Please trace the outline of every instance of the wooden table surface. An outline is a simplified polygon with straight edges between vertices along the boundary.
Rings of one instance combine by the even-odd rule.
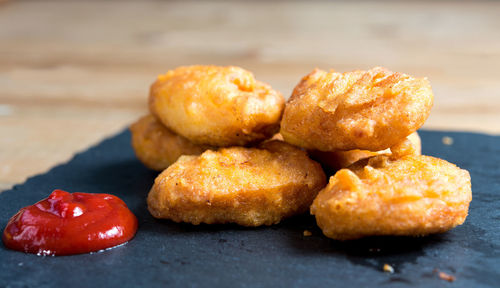
[[[301,77],[316,67],[344,71],[367,68],[378,65],[417,76],[428,76],[435,92],[435,106],[424,128],[461,130],[500,134],[500,2],[435,2],[431,1],[375,2],[330,2],[206,1],[202,3],[191,2],[103,1],[0,1],[0,191],[67,160],[75,153],[123,129],[138,117],[147,112],[146,103],[149,86],[157,75],[180,65],[197,64],[238,65],[253,71],[256,77],[288,95]]]

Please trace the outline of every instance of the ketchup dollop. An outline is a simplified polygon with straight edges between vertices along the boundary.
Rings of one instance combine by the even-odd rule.
[[[54,190],[49,197],[31,206],[23,208],[10,219],[4,231],[2,239],[6,247],[11,249],[39,255],[65,255],[87,253],[101,250],[122,244],[133,238],[137,230],[138,224],[137,219],[122,200],[115,196],[107,194],[77,193],[70,193],[60,190]]]

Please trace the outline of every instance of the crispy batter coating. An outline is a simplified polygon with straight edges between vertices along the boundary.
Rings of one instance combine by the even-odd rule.
[[[320,192],[311,207],[311,213],[316,216],[317,223],[327,237],[340,240],[358,239],[365,236],[380,235],[405,235],[418,236],[443,232],[463,223],[468,213],[469,204],[472,198],[471,193],[471,185],[469,173],[444,160],[428,156],[418,155],[408,155],[396,160],[391,159],[386,155],[380,155],[367,159],[361,160],[347,169],[340,170],[330,178],[329,184]]]
[[[390,147],[389,151],[392,159],[395,159],[400,158],[407,155],[421,155],[421,148],[422,146],[420,137],[417,132],[413,132],[415,133],[410,134],[406,139],[400,142],[395,145]]]
[[[194,224],[236,223],[245,226],[269,225],[278,223],[281,219],[307,211],[318,191],[326,185],[326,178],[319,164],[308,158],[305,152],[284,142],[275,140],[263,143],[257,148],[231,147],[216,151],[208,150],[199,156],[182,156],[179,160],[164,171],[157,177],[147,199],[149,210],[154,217],[170,219],[176,222],[186,222]]]
[[[130,126],[131,135],[133,148],[137,157],[144,165],[153,170],[162,171],[172,164],[182,155],[198,155],[211,148],[209,145],[196,145],[185,138],[172,132],[158,121],[152,115],[148,115],[141,118]]]
[[[197,144],[207,144],[221,147],[235,145],[244,145],[261,141],[270,137],[279,130],[279,124],[284,107],[284,97],[268,85],[255,79],[252,73],[238,67],[198,66],[178,67],[159,76],[156,82],[151,86],[149,102],[150,111],[165,125],[171,130]]]
[[[286,142],[311,150],[330,151],[359,149],[374,151],[383,150],[395,145],[422,126],[429,114],[433,103],[433,94],[428,80],[424,78],[414,78],[405,74],[392,72],[384,68],[377,67],[366,71],[357,71],[342,73],[321,71],[317,69],[303,78],[295,88],[286,105],[281,125],[281,133]]]
[[[358,161],[363,159],[382,154],[389,154],[393,153],[396,158],[406,155],[421,155],[421,140],[417,132],[414,132],[407,137],[403,142],[397,144],[389,149],[373,152],[375,151],[361,150],[358,149],[345,151],[336,151],[326,152],[314,150],[308,151],[311,158],[332,170],[337,170],[345,168]]]

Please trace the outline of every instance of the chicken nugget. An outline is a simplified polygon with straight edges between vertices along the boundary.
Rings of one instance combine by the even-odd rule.
[[[310,157],[324,166],[335,171],[347,167],[356,162],[363,159],[382,154],[391,154],[394,152],[394,157],[399,157],[410,154],[417,155],[421,155],[421,140],[417,132],[414,132],[407,137],[404,141],[393,146],[389,149],[373,152],[375,151],[361,150],[358,149],[345,151],[336,151],[326,152],[314,150],[308,151]]]
[[[326,176],[318,163],[308,158],[306,152],[284,142],[275,140],[263,143],[257,148],[233,147],[221,149],[217,151],[208,150],[199,156],[182,156],[179,160],[164,171],[157,177],[147,199],[149,211],[156,218],[170,219],[176,222],[185,222],[196,224],[236,223],[245,226],[274,225],[284,218],[307,211],[318,191],[326,185]]]
[[[197,144],[206,144],[221,147],[236,145],[244,145],[258,142],[269,138],[279,130],[279,124],[284,107],[284,97],[268,85],[255,79],[252,73],[238,67],[198,66],[188,66],[169,71],[165,74],[159,76],[155,83],[151,86],[149,102],[150,111],[166,126],[171,130]]]
[[[172,132],[158,121],[152,115],[148,115],[141,118],[130,126],[132,146],[138,159],[147,167],[154,170],[162,171],[172,164],[182,155],[199,155],[212,146],[204,145],[196,145],[185,138]]]
[[[311,214],[315,215],[318,225],[326,236],[338,240],[344,240],[355,239],[367,236],[388,235],[421,236],[427,234],[444,232],[464,222],[467,216],[469,204],[472,198],[471,191],[471,180],[468,172],[444,160],[428,156],[418,155],[408,155],[398,159],[392,159],[386,155],[381,155],[362,160],[345,169],[340,170],[330,178],[329,184],[318,194],[311,207]]]
[[[384,68],[378,67],[365,71],[357,71],[342,73],[321,71],[317,69],[305,77],[295,88],[285,107],[280,132],[286,142],[311,150],[330,151],[357,149],[375,151],[383,150],[395,145],[422,126],[429,115],[433,102],[433,95],[430,84],[426,78],[414,78],[405,74],[392,72]]]

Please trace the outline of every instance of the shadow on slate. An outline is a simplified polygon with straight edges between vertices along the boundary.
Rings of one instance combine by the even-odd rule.
[[[133,287],[144,285],[179,287],[356,287],[360,286],[417,287],[492,287],[500,284],[500,208],[500,137],[469,133],[420,131],[424,154],[440,157],[471,171],[473,187],[473,200],[466,223],[447,233],[420,238],[390,237],[378,237],[346,242],[339,242],[323,237],[312,216],[304,215],[288,219],[275,226],[256,228],[245,228],[234,225],[192,225],[156,220],[150,216],[146,208],[145,198],[157,173],[144,168],[136,159],[130,146],[130,133],[125,131],[77,155],[67,163],[56,167],[44,174],[33,177],[24,183],[0,194],[0,227],[4,228],[9,218],[21,208],[47,197],[53,189],[58,188],[73,192],[112,193],[123,199],[139,219],[139,230],[135,238],[127,244],[101,253],[56,257],[41,257],[9,250],[0,244],[0,287],[115,287]],[[457,277],[453,284],[439,279],[434,268]],[[382,268],[386,262],[395,268],[395,274],[383,273]],[[454,145],[443,145],[442,136],[453,137]],[[312,237],[303,237],[304,229],[312,230]]]

